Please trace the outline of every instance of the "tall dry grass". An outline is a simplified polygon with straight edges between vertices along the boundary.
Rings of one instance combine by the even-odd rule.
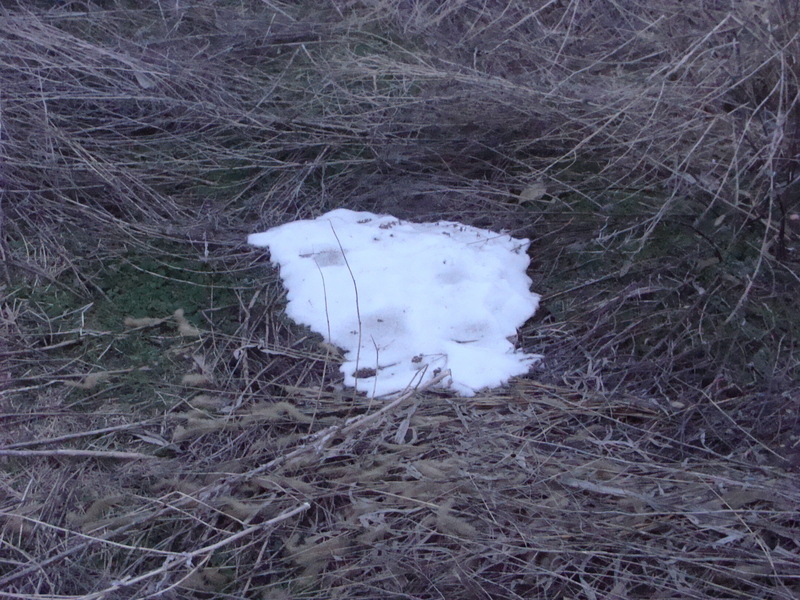
[[[0,239],[4,282],[0,288],[0,545],[0,597],[19,598],[792,598],[798,597],[798,320],[796,315],[800,42],[797,0],[755,2],[521,1],[141,2],[7,2],[0,11]],[[526,378],[468,401],[422,390],[388,405],[370,405],[340,389],[334,357],[283,316],[281,284],[260,253],[244,248],[245,234],[340,206],[387,212],[410,219],[455,219],[532,238],[535,287],[544,297],[541,313],[521,331],[521,344],[547,355],[546,365]],[[127,314],[125,276],[176,309],[198,296],[188,290],[208,285],[207,303],[192,313]]]

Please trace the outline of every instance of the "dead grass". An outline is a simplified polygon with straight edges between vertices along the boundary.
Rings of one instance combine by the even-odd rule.
[[[687,3],[379,0],[375,2],[112,2],[27,2],[0,10],[0,423],[0,598],[88,600],[134,598],[726,598],[788,600],[800,596],[798,403],[797,288],[800,49],[797,2]],[[342,389],[333,351],[284,317],[281,285],[262,253],[244,247],[245,234],[340,206],[379,211],[410,219],[453,219],[533,238],[531,277],[544,297],[541,311],[521,332],[521,344],[548,357],[542,368],[504,388],[467,400],[419,389],[392,404],[365,401]]]

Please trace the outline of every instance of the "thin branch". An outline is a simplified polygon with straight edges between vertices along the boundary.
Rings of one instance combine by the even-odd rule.
[[[63,435],[54,438],[33,440],[22,442],[13,443],[0,448],[0,452],[3,451],[35,446],[48,445],[81,438],[138,428],[148,423],[150,421],[143,421],[135,423],[126,424]]]
[[[82,458],[105,458],[126,460],[157,459],[158,457],[142,453],[115,451],[97,451],[73,449],[55,449],[53,450],[0,450],[0,457],[4,456],[11,457],[59,457]]]

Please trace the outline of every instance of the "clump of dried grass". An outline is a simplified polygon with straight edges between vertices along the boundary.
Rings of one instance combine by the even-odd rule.
[[[797,2],[645,6],[639,2],[355,2],[241,5],[218,1],[140,5],[118,1],[106,6],[40,3],[4,9],[0,47],[2,102],[0,242],[7,284],[0,291],[0,391],[3,425],[0,588],[10,596],[76,598],[453,598],[793,598],[798,596],[797,320],[790,303],[798,272],[791,217],[797,210],[799,115]],[[419,390],[394,404],[369,403],[341,389],[332,352],[283,318],[280,285],[259,254],[241,251],[246,232],[342,205],[416,218],[456,219],[532,237],[537,291],[545,292],[543,311],[521,334],[524,345],[547,353],[547,367],[507,388],[467,401]],[[135,250],[168,263],[191,256],[239,278],[236,306],[208,306],[200,328],[180,313],[181,337],[170,314],[120,315],[118,330],[95,328],[93,303],[106,294],[97,275]],[[123,344],[136,334],[160,350],[170,367],[127,364]]]

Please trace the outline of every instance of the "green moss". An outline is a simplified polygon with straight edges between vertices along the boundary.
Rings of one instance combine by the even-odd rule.
[[[235,304],[235,298],[230,289],[234,283],[229,276],[215,272],[208,264],[200,260],[165,254],[164,259],[156,259],[151,256],[128,254],[120,262],[107,267],[97,282],[98,286],[105,294],[105,299],[98,303],[97,314],[103,324],[110,326],[120,323],[126,317],[148,317],[161,318],[169,316],[177,309],[183,309],[187,317],[197,326],[204,326],[198,315],[199,311],[216,306]]]
[[[215,264],[187,253],[184,245],[158,241],[153,248],[117,256],[102,264],[87,259],[76,263],[76,271],[66,271],[58,280],[40,284],[31,278],[20,282],[13,291],[13,297],[25,307],[21,314],[33,345],[51,347],[40,366],[44,373],[63,368],[59,373],[69,381],[79,382],[81,374],[110,371],[114,373],[97,386],[88,389],[74,388],[69,393],[71,399],[81,410],[93,410],[109,402],[137,406],[142,410],[162,410],[173,396],[182,375],[192,368],[190,357],[204,342],[205,337],[185,337],[181,335],[172,316],[177,309],[183,309],[185,317],[200,330],[233,333],[238,325],[238,301],[234,290],[240,283],[239,278],[215,269]],[[161,325],[141,328],[125,327],[125,317],[166,319]],[[83,275],[84,290],[79,290],[69,278],[77,271]]]

